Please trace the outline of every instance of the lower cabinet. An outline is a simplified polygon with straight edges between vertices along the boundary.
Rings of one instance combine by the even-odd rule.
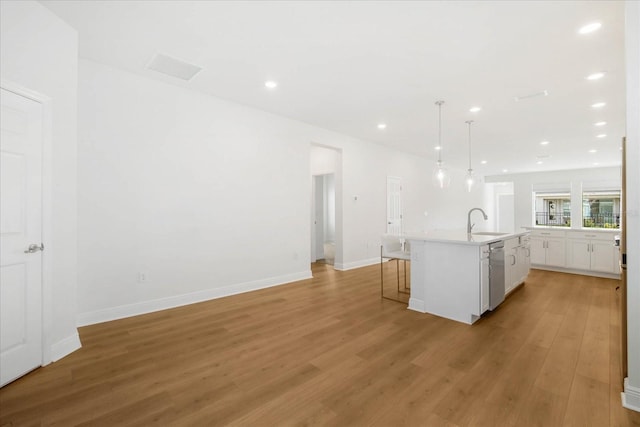
[[[604,235],[595,233],[573,232],[567,232],[567,267],[577,269],[595,271],[595,272],[618,273],[618,257],[619,251],[612,240],[610,235]]]
[[[601,242],[597,241],[592,243],[591,256],[591,270],[596,271],[604,272],[619,273],[619,248],[608,242]]]
[[[589,272],[619,274],[618,260],[619,256],[619,250],[614,244],[614,237],[617,232],[604,231],[554,230],[544,229],[531,229],[531,243],[530,262],[537,267],[558,267],[585,273]]]
[[[490,277],[489,266],[489,246],[485,245],[480,248],[480,314],[484,313],[489,310],[490,302],[490,292],[489,281]]]
[[[545,265],[557,267],[564,267],[566,263],[565,256],[565,240],[563,231],[554,231],[532,232],[531,237],[531,263],[541,265]]]
[[[530,252],[528,236],[522,236],[517,238],[506,240],[504,249],[505,253],[505,295],[525,281],[528,274],[530,266]]]
[[[517,271],[518,283],[521,283],[525,281],[529,273],[531,262],[530,258],[531,250],[528,242],[526,242],[517,247]]]

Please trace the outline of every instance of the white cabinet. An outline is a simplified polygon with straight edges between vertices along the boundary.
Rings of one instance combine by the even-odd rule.
[[[567,243],[569,258],[568,266],[571,268],[589,270],[591,266],[591,255],[590,250],[591,242],[587,240],[569,239]]]
[[[489,310],[490,295],[489,280],[489,246],[485,245],[480,247],[480,312],[481,314]]]
[[[518,280],[517,273],[518,268],[517,265],[517,254],[518,238],[504,240],[505,267],[505,294],[510,292],[518,284],[517,281]]]
[[[529,273],[531,261],[530,260],[530,241],[528,236],[521,236],[520,244],[517,248],[517,269],[516,271],[518,279],[518,283],[524,282]]]
[[[609,273],[618,273],[618,248],[614,245],[613,234],[607,233],[572,231],[567,233],[567,267],[575,269],[586,270]]]
[[[537,236],[531,235],[531,263],[534,264],[542,265],[546,264],[546,242],[544,238]]]
[[[565,231],[551,230],[544,231],[540,230],[533,230],[531,233],[531,253],[530,261],[532,264],[543,265],[558,267],[564,267],[566,263],[565,238]]]
[[[615,246],[613,242],[593,241],[591,251],[591,270],[604,272],[619,273],[619,249]]]
[[[528,236],[521,236],[511,239],[505,240],[505,245],[504,249],[505,253],[505,295],[525,281],[530,269],[530,250],[529,245],[530,241]]]
[[[537,228],[531,228],[531,253],[530,262],[538,268],[548,267],[552,270],[567,271],[582,274],[588,274],[607,277],[614,277],[619,275],[619,250],[614,244],[614,237],[620,230],[604,230],[574,229],[560,230]]]

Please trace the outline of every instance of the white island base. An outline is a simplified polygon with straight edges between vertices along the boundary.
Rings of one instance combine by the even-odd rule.
[[[511,233],[500,236],[468,236],[466,232],[445,231],[411,235],[405,237],[411,243],[411,292],[408,309],[424,313],[428,313],[472,325],[482,314],[489,309],[489,285],[488,244],[499,241],[517,238],[527,233]]]
[[[432,314],[469,324],[474,322],[481,316],[481,274],[480,269],[481,247],[468,245],[454,245],[438,242],[417,241],[411,240],[411,294],[408,308],[419,312]]]

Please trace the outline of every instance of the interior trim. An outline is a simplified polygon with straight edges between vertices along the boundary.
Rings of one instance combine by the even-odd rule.
[[[108,308],[79,314],[77,318],[77,326],[85,326],[120,319],[178,307],[237,294],[248,292],[312,278],[311,270],[304,270],[296,273],[248,282],[240,283],[224,287],[208,289],[185,294]]]

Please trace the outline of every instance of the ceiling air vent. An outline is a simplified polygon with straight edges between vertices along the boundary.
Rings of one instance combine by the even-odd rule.
[[[542,96],[548,96],[549,94],[547,90],[542,90],[544,91],[529,94],[521,96],[515,96],[514,99],[516,102],[524,100]]]
[[[192,79],[196,74],[202,70],[202,67],[192,64],[183,61],[160,53],[157,53],[151,61],[147,64],[146,68],[152,70],[187,81]]]

